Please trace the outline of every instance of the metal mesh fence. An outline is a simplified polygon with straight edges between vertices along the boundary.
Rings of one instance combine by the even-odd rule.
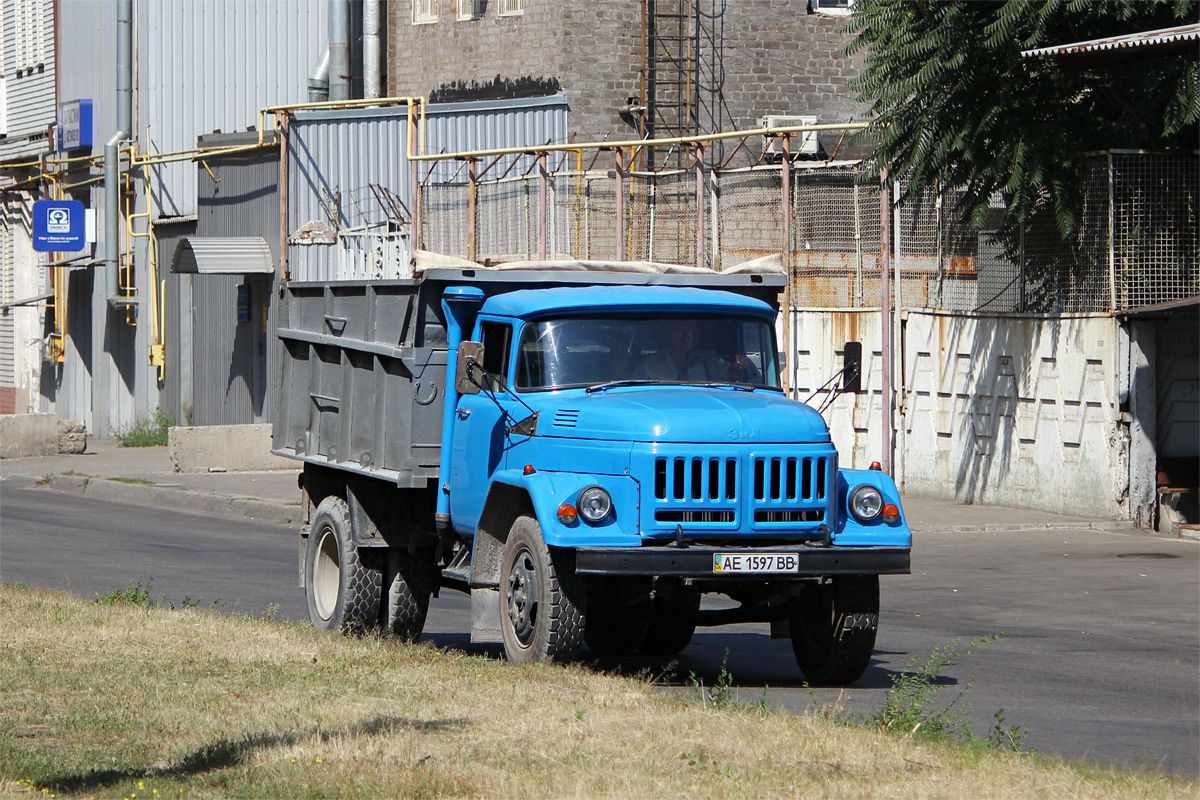
[[[798,163],[792,166],[790,203],[784,204],[782,164],[704,172],[698,208],[695,171],[629,172],[621,183],[614,172],[563,170],[541,177],[537,172],[477,183],[474,225],[470,219],[470,187],[465,183],[425,186],[422,191],[422,248],[487,262],[537,259],[543,247],[550,258],[651,260],[721,269],[784,250],[783,208],[790,206],[790,246],[786,248],[795,307],[838,308],[871,307],[880,304],[880,188],[857,165],[809,166]],[[996,198],[982,230],[961,223],[959,191],[906,193],[891,213],[895,303],[905,307],[988,313],[1121,310],[1200,294],[1196,217],[1200,202],[1198,157],[1114,153],[1089,160],[1081,176],[1083,204],[1075,235],[1064,242],[1051,218],[1035,218],[1022,230],[1005,230],[1003,201]],[[697,229],[703,252],[697,257]]]
[[[810,169],[794,170],[792,177],[791,263],[793,267],[793,305],[805,307],[853,307],[872,306],[879,304],[880,247],[879,186],[860,183],[857,170],[853,167],[831,169]]]
[[[1134,308],[1200,294],[1200,248],[1197,236],[1197,212],[1200,205],[1200,170],[1195,156],[1113,153],[1111,157],[1111,199],[1113,226],[1112,260],[1117,278],[1115,289],[1116,305],[1120,308]]]

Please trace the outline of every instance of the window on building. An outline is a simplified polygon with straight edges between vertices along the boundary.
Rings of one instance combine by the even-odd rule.
[[[483,12],[484,0],[454,0],[456,7],[456,19],[460,21],[467,21],[479,19],[483,16]]]
[[[504,16],[519,15],[523,14],[525,6],[525,0],[499,0],[498,9],[499,16]]]
[[[413,14],[413,24],[420,24],[433,23],[437,21],[439,0],[413,0],[412,4]]]
[[[812,13],[835,16],[848,16],[853,12],[854,0],[809,0]]]

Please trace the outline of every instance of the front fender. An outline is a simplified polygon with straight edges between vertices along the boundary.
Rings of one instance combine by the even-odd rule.
[[[544,540],[548,545],[563,547],[590,546],[637,546],[640,542],[637,526],[640,497],[639,484],[628,476],[600,475],[584,473],[542,471],[526,474],[518,470],[503,470],[494,474],[493,481],[523,489],[529,496],[541,527]],[[560,522],[557,512],[560,505],[567,503],[576,504],[579,493],[590,486],[601,486],[612,496],[612,510],[607,518],[598,524],[592,525],[580,519],[569,525]]]
[[[891,476],[879,470],[864,470],[843,468],[838,470],[838,518],[834,533],[834,542],[839,545],[848,546],[862,545],[911,546],[911,535],[896,486]],[[895,504],[901,510],[900,519],[892,524],[878,519],[869,523],[861,523],[851,512],[849,506],[849,496],[854,489],[864,484],[873,486],[879,490],[885,503]]]

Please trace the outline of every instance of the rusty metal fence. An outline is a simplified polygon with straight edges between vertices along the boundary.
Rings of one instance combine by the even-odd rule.
[[[485,263],[535,259],[650,260],[719,270],[769,254],[784,253],[790,272],[794,308],[862,308],[880,305],[881,189],[858,163],[776,163],[736,169],[622,170],[619,156],[614,169],[526,170],[525,174],[473,182],[460,170],[458,183],[425,185],[421,192],[420,247]],[[1196,219],[1200,203],[1200,158],[1112,152],[1090,159],[1083,175],[1083,210],[1075,235],[1064,243],[1050,220],[1035,220],[1023,230],[1003,232],[1004,203],[996,197],[983,230],[959,223],[957,191],[908,193],[896,188],[888,222],[892,232],[895,301],[898,306],[984,313],[1123,310],[1200,294],[1200,264]]]

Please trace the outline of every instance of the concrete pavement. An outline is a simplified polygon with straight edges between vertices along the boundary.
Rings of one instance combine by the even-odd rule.
[[[170,507],[193,512],[297,525],[303,517],[302,497],[298,487],[299,461],[295,469],[249,472],[222,472],[208,471],[176,472],[167,447],[124,448],[111,441],[90,439],[84,454],[0,459],[0,479],[26,478],[43,483],[50,489],[138,504]],[[1129,522],[1058,515],[1035,510],[986,505],[963,505],[949,501],[907,496],[903,500],[906,517],[915,532],[925,530],[958,531],[1080,529],[1136,532]],[[1151,537],[1160,535],[1149,532],[1136,531]],[[0,488],[0,520],[3,502]]]

